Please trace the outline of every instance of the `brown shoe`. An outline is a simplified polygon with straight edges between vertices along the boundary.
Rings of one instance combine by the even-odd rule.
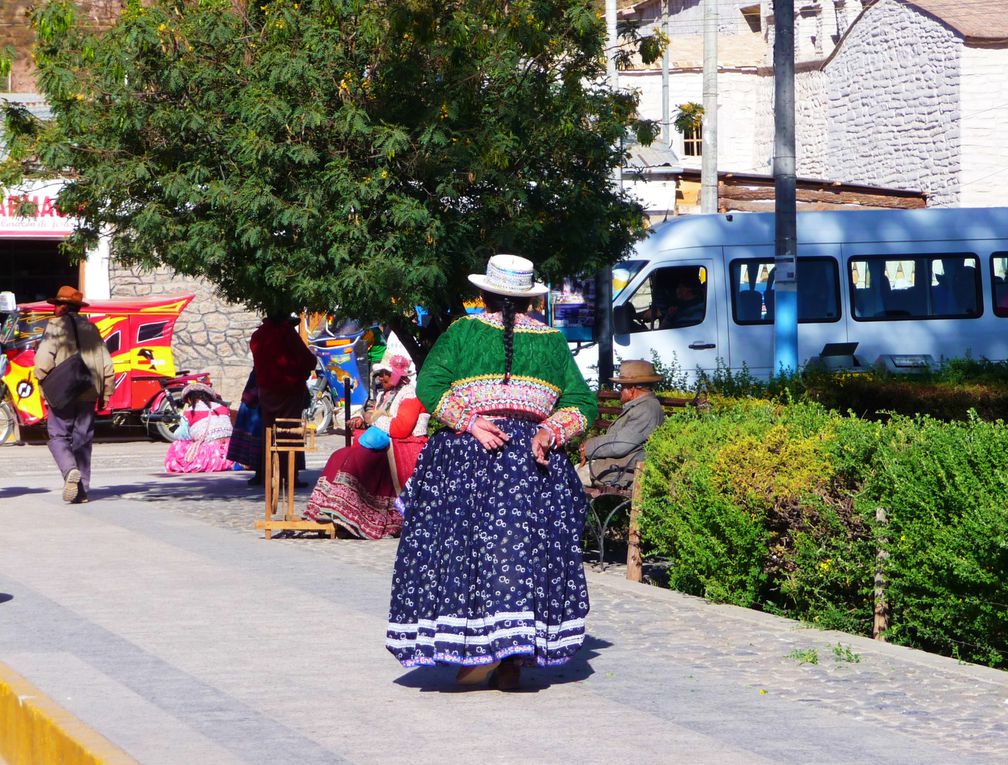
[[[64,502],[71,503],[75,502],[81,489],[80,485],[81,479],[81,473],[77,468],[73,468],[66,474],[62,495]]]
[[[493,663],[470,666],[464,666],[459,669],[456,678],[456,684],[464,686],[476,686],[485,683],[498,667],[501,662],[491,662]]]
[[[517,660],[512,657],[503,661],[500,665],[490,676],[488,682],[488,687],[495,690],[505,691],[514,691],[520,689],[520,678],[521,668]]]

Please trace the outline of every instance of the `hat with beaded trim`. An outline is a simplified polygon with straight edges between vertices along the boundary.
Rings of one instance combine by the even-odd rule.
[[[532,297],[545,294],[550,290],[546,285],[535,281],[533,274],[533,263],[527,259],[512,254],[498,254],[491,257],[488,261],[485,274],[472,274],[468,276],[469,281],[484,291],[505,296],[523,296]]]

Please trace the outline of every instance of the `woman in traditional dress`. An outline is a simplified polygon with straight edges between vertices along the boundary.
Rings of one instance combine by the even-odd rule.
[[[234,463],[227,457],[232,427],[229,410],[214,389],[200,383],[191,383],[183,389],[181,397],[183,408],[182,416],[186,425],[187,435],[171,444],[165,457],[165,468],[168,472],[183,473],[227,471],[233,469]]]
[[[432,436],[397,504],[406,517],[395,566],[386,646],[404,666],[446,664],[459,666],[457,682],[468,685],[486,682],[505,691],[517,688],[522,665],[554,666],[567,662],[582,645],[589,602],[581,555],[581,538],[587,506],[580,480],[562,447],[597,418],[597,403],[576,365],[562,334],[527,315],[530,299],[548,290],[533,280],[532,262],[509,254],[491,257],[485,273],[468,277],[482,290],[488,312],[459,319],[436,341],[418,379],[417,397],[447,427]]]
[[[394,506],[394,500],[411,475],[425,443],[429,416],[416,396],[415,388],[408,375],[410,360],[400,355],[390,355],[374,366],[373,371],[379,382],[380,392],[366,407],[362,417],[351,420],[351,427],[359,428],[367,425],[388,435],[390,442],[377,449],[365,446],[360,437],[351,445],[338,450],[331,455],[311,495],[304,517],[320,521],[331,520],[349,535],[369,539],[397,536],[402,528],[402,517]]]
[[[264,485],[263,454],[264,441],[262,424],[258,401],[258,391],[256,383],[255,370],[250,373],[242,394],[240,404],[229,443],[227,459],[255,472],[248,481],[248,485]]]

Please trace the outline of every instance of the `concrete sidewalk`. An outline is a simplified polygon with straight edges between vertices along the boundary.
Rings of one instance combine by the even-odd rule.
[[[251,525],[261,513],[261,497],[244,484],[248,473],[168,477],[159,473],[165,444],[98,444],[90,504],[67,506],[59,498],[60,483],[45,446],[0,448],[0,594],[0,658],[57,702],[142,763],[529,763],[622,761],[646,763],[1003,763],[1008,761],[1008,676],[1004,673],[841,634],[807,629],[790,621],[633,584],[611,574],[590,574],[592,606],[587,645],[575,661],[560,670],[529,671],[527,692],[456,691],[450,670],[403,670],[382,647],[395,541],[377,543],[306,538],[264,541]],[[788,653],[815,648],[820,663],[801,665]],[[309,456],[310,479],[338,441]]]

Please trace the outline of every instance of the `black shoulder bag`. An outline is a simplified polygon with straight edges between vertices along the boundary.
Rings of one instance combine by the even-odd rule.
[[[64,409],[74,402],[80,395],[93,385],[92,376],[80,352],[79,336],[76,325],[76,321],[73,316],[67,316],[71,324],[77,348],[73,354],[58,364],[40,383],[45,399],[50,407],[57,410]]]

